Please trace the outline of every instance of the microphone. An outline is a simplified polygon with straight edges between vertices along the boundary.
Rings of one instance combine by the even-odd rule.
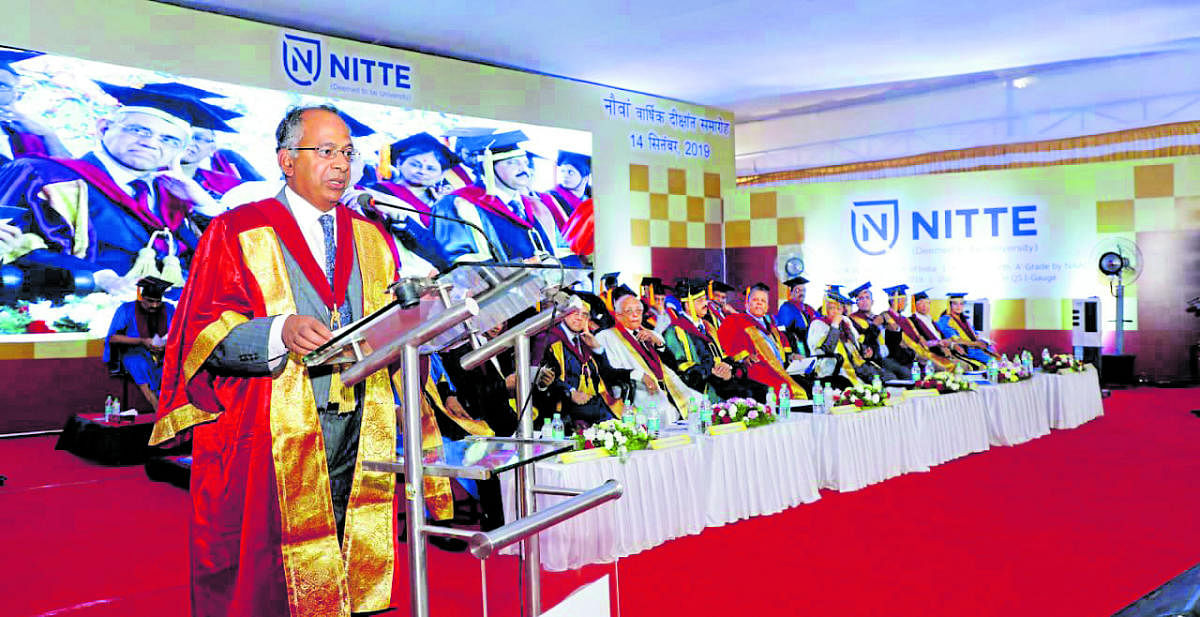
[[[463,224],[479,232],[487,244],[493,256],[493,261],[501,261],[501,256],[507,257],[507,254],[499,250],[497,246],[492,243],[487,234],[480,226],[470,221],[457,217],[422,211],[409,205],[395,202],[378,200],[369,193],[360,193],[356,199],[356,203],[362,208],[374,207],[381,205],[388,207]]]

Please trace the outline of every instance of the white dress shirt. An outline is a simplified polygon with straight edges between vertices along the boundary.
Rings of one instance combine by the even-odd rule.
[[[325,213],[296,193],[290,187],[284,186],[284,193],[291,213],[297,223],[309,249],[321,270],[324,271],[325,257],[324,232],[319,219]],[[286,319],[295,313],[288,313],[274,317],[270,328],[268,354],[270,369],[275,370],[285,361],[288,349],[282,340],[282,329]],[[336,215],[333,209],[328,213],[334,221],[333,231],[335,239],[337,231]]]

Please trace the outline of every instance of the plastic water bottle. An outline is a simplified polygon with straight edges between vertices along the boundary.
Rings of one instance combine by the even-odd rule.
[[[878,374],[873,376],[871,384],[874,389],[881,390],[882,388],[882,383],[880,378]]]
[[[918,382],[922,380],[921,369],[919,362],[914,361],[911,368],[911,378],[914,382]]]
[[[964,373],[964,369],[962,364],[960,363],[956,363],[955,368],[955,373],[960,376]]]
[[[712,410],[710,401],[706,398],[702,398],[700,402],[701,426],[702,433],[712,426]]]
[[[819,414],[824,413],[825,399],[824,389],[821,382],[817,381],[813,387],[813,413]]]
[[[112,419],[113,409],[113,397],[109,395],[106,399],[104,406],[104,421],[109,423]]]
[[[661,418],[655,402],[651,402],[646,411],[646,423],[647,431],[651,438],[657,438],[661,430]]]
[[[931,360],[927,359],[925,363],[923,375],[927,378],[931,378],[935,371],[935,368]]]
[[[1011,364],[1008,357],[1006,353],[1001,355],[1003,356],[1002,357],[1000,366],[1003,367],[1011,367]]]
[[[988,381],[993,383],[997,382],[999,366],[995,358],[991,358],[988,363],[986,368]]]
[[[785,384],[781,386],[779,393],[779,410],[780,418],[785,419],[790,418],[791,412],[791,393],[789,387]]]
[[[645,428],[648,424],[648,419],[647,414],[645,409],[639,409],[636,415],[635,424],[636,426]]]
[[[1043,348],[1042,355],[1042,366],[1046,366],[1050,363],[1051,359],[1050,353],[1047,348]]]
[[[639,411],[636,405],[631,405],[623,412],[622,420],[625,425],[630,428],[636,427],[637,422],[637,418]]]
[[[122,409],[120,401],[118,397],[114,396],[112,406],[112,419],[115,423],[120,421],[120,413]]]
[[[824,407],[821,413],[826,414],[832,414],[832,409],[835,405],[835,401],[841,391],[835,388],[831,388],[830,391],[825,392]]]
[[[766,399],[766,412],[773,416],[777,415],[777,403],[775,390],[772,387],[768,392]]]
[[[553,440],[565,440],[565,426],[560,413],[554,413],[551,423],[551,435]]]

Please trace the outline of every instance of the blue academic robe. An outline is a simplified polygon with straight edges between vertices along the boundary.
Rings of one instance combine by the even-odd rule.
[[[947,339],[954,338],[961,338],[961,333],[950,324],[950,315],[944,314],[937,320],[936,325],[942,337]],[[993,358],[981,349],[974,347],[964,347],[965,355],[969,358],[985,365]]]
[[[467,255],[476,254],[490,255],[494,260],[518,260],[534,256],[537,250],[530,236],[535,234],[545,249],[553,252],[555,245],[545,229],[531,214],[542,205],[526,196],[521,199],[531,222],[503,213],[507,208],[494,196],[484,194],[481,187],[474,186],[464,188],[444,197],[433,205],[434,214],[460,218],[459,200],[474,206],[479,225],[488,239],[502,253],[495,256],[487,246],[477,246],[474,231],[465,224],[435,218],[433,227],[435,235],[443,253],[449,261],[454,262]]]
[[[127,204],[132,201],[127,195],[122,199],[112,197],[119,189],[94,155],[90,153],[74,164],[83,163],[90,172],[87,176],[56,160],[42,157],[21,157],[0,167],[0,204],[21,208],[22,214],[11,222],[22,230],[42,237],[49,248],[36,250],[22,257],[17,263],[44,264],[65,267],[75,273],[90,273],[109,268],[121,276],[130,270],[140,249],[147,246],[152,233],[164,226],[171,229],[177,242],[177,252],[185,273],[192,252],[198,241],[198,232],[182,213],[190,212],[192,204],[170,180],[160,177],[153,182],[157,203],[153,209],[156,216],[167,216],[167,222],[159,225],[142,220]],[[79,251],[78,227],[53,208],[43,194],[45,185],[82,179],[87,185],[87,249]],[[157,247],[159,259],[166,255],[165,247]]]
[[[142,346],[120,345],[122,367],[128,372],[135,383],[140,385],[149,384],[153,391],[157,392],[161,389],[162,367],[154,359],[149,350]],[[123,303],[115,313],[105,340],[103,359],[106,363],[111,361],[113,354],[113,345],[110,341],[114,333],[137,338],[153,335],[139,333],[136,316],[137,301]],[[176,307],[165,302],[162,308],[163,316],[169,324],[173,318]]]

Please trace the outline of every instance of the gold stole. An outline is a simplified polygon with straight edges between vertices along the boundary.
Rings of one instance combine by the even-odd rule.
[[[889,312],[883,312],[885,321],[898,327],[902,338],[902,344],[911,349],[918,359],[931,362],[940,369],[949,369],[954,367],[954,361],[941,357],[934,353],[924,344],[924,340],[913,318],[908,318],[914,332],[918,338],[916,339],[909,335]]]
[[[430,376],[425,379],[424,391],[428,398],[429,403],[435,410],[444,414],[469,434],[487,436],[495,436],[494,430],[484,421],[477,420],[448,406],[443,400],[434,379]]]
[[[672,370],[664,364],[660,360],[663,376],[662,382],[673,399],[676,407],[682,417],[687,418],[688,400],[675,383],[678,378]],[[625,337],[619,332],[614,331],[613,335],[629,352],[640,370],[649,375],[654,376],[653,372],[639,353]],[[635,389],[638,384],[634,384]]]
[[[766,339],[766,335],[755,324],[744,328],[758,354],[781,378],[785,379],[794,399],[804,398],[804,389],[791,378]],[[781,345],[780,350],[784,349]]]
[[[389,607],[394,566],[393,538],[395,475],[388,473],[363,473],[362,462],[366,460],[392,460],[396,450],[396,423],[393,397],[386,370],[373,374],[366,379],[358,454],[346,516],[344,542],[338,545],[322,432],[316,413],[314,396],[304,364],[294,355],[289,355],[281,375],[272,379],[270,409],[271,442],[281,520],[283,564],[291,616],[350,615],[351,611],[376,611]],[[260,227],[240,233],[238,239],[248,268],[261,289],[267,315],[295,313],[296,307],[287,275],[279,240],[272,228]],[[364,313],[370,313],[387,304],[385,289],[395,268],[390,251],[372,224],[354,219],[353,226],[362,281]],[[341,559],[328,558],[340,554]]]

